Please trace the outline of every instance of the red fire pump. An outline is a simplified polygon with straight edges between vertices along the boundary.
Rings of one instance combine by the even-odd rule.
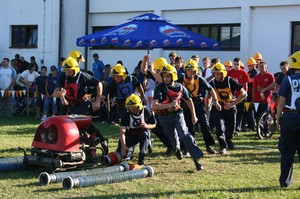
[[[103,160],[104,155],[108,154],[108,140],[102,136],[99,130],[92,124],[92,120],[90,117],[83,115],[69,115],[65,116],[56,116],[50,117],[43,121],[38,127],[35,134],[31,149],[28,150],[32,153],[28,156],[23,148],[25,166],[33,165],[48,166],[52,167],[52,170],[59,170],[72,169],[80,166],[95,165],[101,165]],[[102,147],[98,147],[99,143]],[[102,154],[99,154],[100,150]]]

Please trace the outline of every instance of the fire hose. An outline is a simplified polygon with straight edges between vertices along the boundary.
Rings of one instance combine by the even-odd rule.
[[[78,171],[66,172],[56,173],[50,174],[46,172],[42,172],[39,176],[39,181],[41,185],[49,185],[47,184],[62,182],[64,178],[69,177],[75,178],[76,177],[81,177],[97,175],[106,174],[111,173],[128,171],[129,169],[130,168],[128,163],[123,162],[120,165],[103,168],[99,168],[95,169]]]
[[[116,173],[106,174],[93,176],[77,177],[79,178],[68,177],[63,179],[62,185],[64,189],[70,189],[80,187],[85,187],[103,184],[106,184],[120,182],[128,180],[137,179],[148,177],[152,177],[154,175],[154,171],[151,166],[146,166],[142,169]]]
[[[0,159],[0,172],[10,171],[21,170],[26,168],[26,166],[23,161],[24,161],[24,157],[22,156],[18,156],[20,157],[3,158]]]

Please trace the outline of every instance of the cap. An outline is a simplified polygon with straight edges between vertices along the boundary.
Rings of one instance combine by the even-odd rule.
[[[96,52],[95,54],[94,52],[93,57],[99,57],[99,56]]]
[[[50,68],[51,71],[55,71],[54,70],[56,71],[56,66],[52,65]]]

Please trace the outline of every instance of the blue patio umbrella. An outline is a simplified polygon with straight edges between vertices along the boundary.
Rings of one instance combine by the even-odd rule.
[[[77,46],[83,46],[87,47],[98,46],[117,46],[125,48],[145,49],[162,48],[188,48],[208,50],[219,50],[221,46],[220,43],[207,37],[201,35],[188,30],[184,28],[170,23],[165,19],[157,15],[151,13],[147,13],[131,18],[129,22],[110,28],[77,38]]]

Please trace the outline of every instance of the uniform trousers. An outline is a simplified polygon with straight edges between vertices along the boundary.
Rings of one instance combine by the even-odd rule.
[[[281,171],[279,181],[281,186],[283,187],[287,187],[291,185],[293,171],[293,167],[294,157],[297,150],[298,156],[300,153],[300,127],[299,123],[300,119],[300,113],[284,113],[281,118],[280,123],[280,137],[278,147],[281,154],[281,160],[280,158],[281,164],[280,169]]]
[[[184,142],[185,145],[187,150],[190,154],[191,156],[194,160],[198,159],[203,156],[203,152],[201,150],[197,145],[194,138],[193,137],[188,131],[184,118],[183,112],[180,108],[179,110],[166,114],[161,114],[157,116],[157,118],[160,123],[163,127],[164,131],[169,138],[173,151],[175,152],[180,149],[180,144],[179,139]]]

